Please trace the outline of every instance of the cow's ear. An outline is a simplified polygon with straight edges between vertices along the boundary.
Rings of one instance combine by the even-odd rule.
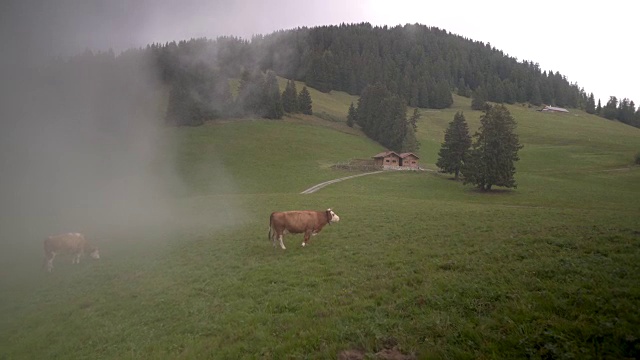
[[[331,212],[331,210],[329,209],[326,211],[327,221],[330,223],[332,219]]]

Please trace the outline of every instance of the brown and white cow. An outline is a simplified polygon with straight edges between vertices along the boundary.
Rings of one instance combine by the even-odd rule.
[[[44,241],[45,263],[46,261],[47,269],[50,273],[53,268],[53,261],[56,255],[62,253],[73,255],[72,264],[79,263],[81,255],[88,252],[91,258],[98,259],[100,258],[98,249],[89,245],[83,234],[77,233],[67,233],[48,237]]]
[[[297,234],[304,233],[304,240],[302,244],[303,248],[308,242],[310,237],[319,233],[325,225],[340,221],[340,217],[329,208],[325,211],[312,211],[308,210],[300,211],[273,212],[270,216],[269,235],[269,239],[273,242],[273,246],[276,247],[276,239],[279,239],[280,245],[283,250],[286,249],[283,242],[283,236],[287,233]]]

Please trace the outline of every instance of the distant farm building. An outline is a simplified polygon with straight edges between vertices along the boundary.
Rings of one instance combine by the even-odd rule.
[[[556,112],[565,113],[569,113],[569,111],[567,109],[559,107],[547,106],[546,106],[538,111],[547,112]]]
[[[406,153],[401,153],[399,154],[393,151],[387,151],[380,153],[373,156],[375,166],[380,166],[384,169],[404,170],[419,169],[419,157],[413,153],[410,152]]]

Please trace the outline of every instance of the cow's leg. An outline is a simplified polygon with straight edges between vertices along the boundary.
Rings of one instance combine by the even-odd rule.
[[[275,229],[271,236],[272,242],[275,249],[277,247],[278,237],[279,239],[279,234]]]
[[[280,245],[283,250],[287,249],[286,248],[283,242],[283,235],[281,234],[278,235],[279,239]]]
[[[49,254],[51,255],[47,254],[47,260],[46,258],[47,266],[47,271],[50,272],[52,271],[53,267],[53,261],[55,257],[56,254],[54,253]]]
[[[304,239],[302,244],[303,248],[308,242],[312,234],[312,230],[306,230],[304,234]]]
[[[268,235],[269,240],[271,240],[274,247],[276,247],[276,234],[273,230],[273,229],[270,224]]]

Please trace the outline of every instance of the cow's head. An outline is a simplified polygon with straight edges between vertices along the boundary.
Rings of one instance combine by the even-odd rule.
[[[326,211],[327,217],[329,224],[334,223],[332,222],[337,222],[341,219],[340,218],[335,212],[330,209],[327,209]]]
[[[96,248],[94,248],[90,250],[89,256],[94,259],[100,259],[99,250]]]

